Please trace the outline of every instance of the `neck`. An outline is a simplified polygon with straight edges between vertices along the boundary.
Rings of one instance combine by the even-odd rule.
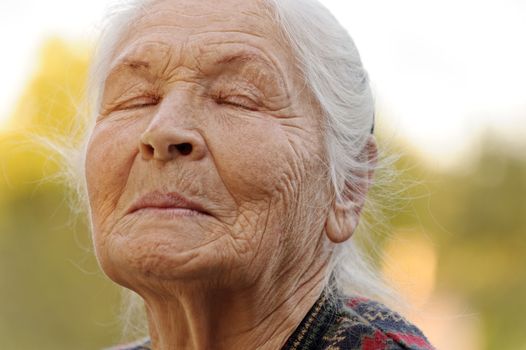
[[[324,268],[294,282],[286,281],[278,281],[272,284],[259,284],[240,290],[219,290],[215,288],[207,288],[198,283],[186,285],[170,296],[143,296],[145,300],[152,346],[154,350],[204,349],[270,349],[274,350],[282,347],[322,292]]]

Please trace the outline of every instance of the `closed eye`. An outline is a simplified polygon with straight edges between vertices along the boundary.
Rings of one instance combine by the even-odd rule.
[[[240,95],[229,95],[231,96],[218,97],[215,99],[217,104],[222,105],[229,105],[235,107],[241,108],[252,111],[256,111],[259,105],[250,98],[246,96]]]
[[[161,99],[157,96],[141,96],[143,97],[134,98],[120,104],[114,109],[117,110],[127,110],[138,109],[157,105]]]

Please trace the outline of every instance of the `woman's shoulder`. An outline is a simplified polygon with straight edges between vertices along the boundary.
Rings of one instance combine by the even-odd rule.
[[[323,337],[323,344],[322,349],[347,350],[373,349],[378,350],[396,350],[400,349],[413,350],[430,350],[434,349],[420,329],[408,321],[404,317],[380,303],[366,298],[358,297],[350,297],[346,301],[341,311],[336,314]]]

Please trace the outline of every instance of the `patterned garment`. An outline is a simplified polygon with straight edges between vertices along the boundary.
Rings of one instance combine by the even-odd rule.
[[[345,305],[339,304],[334,305],[326,301],[326,297],[322,295],[303,320],[284,346],[282,350],[434,350],[434,348],[419,329],[406,320],[402,316],[379,303],[365,298],[355,297],[348,298]]]
[[[428,341],[421,331],[398,314],[379,303],[368,299],[357,297],[350,297],[345,304],[336,304],[328,302],[324,294],[322,295],[307,314],[281,350],[434,350],[434,348]],[[152,350],[150,341],[146,339],[137,343],[119,347],[111,348],[115,350]]]

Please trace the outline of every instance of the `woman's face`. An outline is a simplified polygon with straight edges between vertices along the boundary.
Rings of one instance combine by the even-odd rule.
[[[328,201],[320,113],[304,87],[289,48],[280,38],[274,24],[258,3],[244,0],[212,1],[179,0],[157,2],[135,22],[118,44],[104,86],[101,109],[87,149],[86,172],[96,252],[103,269],[116,282],[133,288],[143,283],[197,279],[225,285],[250,283],[268,273],[279,275],[283,268],[301,263],[319,249],[327,208],[320,204]]]

